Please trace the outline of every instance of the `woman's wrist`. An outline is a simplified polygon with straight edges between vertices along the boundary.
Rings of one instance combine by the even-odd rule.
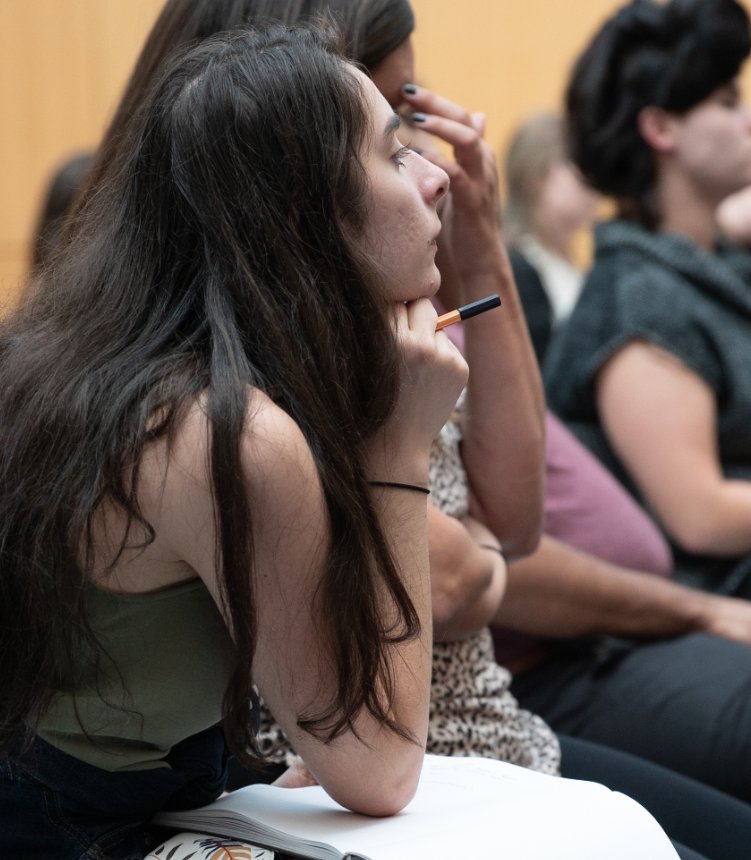
[[[418,493],[426,495],[430,495],[430,488],[421,484],[415,484],[398,481],[384,480],[371,480],[367,482],[373,488],[393,490],[401,490]]]
[[[392,447],[376,452],[372,452],[366,464],[366,474],[368,482],[396,483],[427,488],[428,484],[429,460],[429,449],[409,456],[395,456]]]

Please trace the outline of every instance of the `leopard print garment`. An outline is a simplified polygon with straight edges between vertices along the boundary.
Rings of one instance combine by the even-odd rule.
[[[556,736],[540,717],[521,709],[509,689],[512,680],[510,673],[496,662],[490,630],[486,628],[459,641],[434,643],[428,747],[429,752],[441,755],[479,756],[499,759],[545,773],[558,775],[560,768],[560,748]],[[456,412],[442,430],[431,450],[430,485],[433,501],[442,512],[455,517],[464,516],[468,510],[468,482],[460,454],[461,431]]]
[[[486,628],[460,641],[434,643],[430,712],[427,751],[438,755],[477,756],[495,758],[545,773],[558,775],[560,767],[560,748],[556,737],[542,719],[520,708],[510,691],[511,674],[496,663],[490,631]],[[431,451],[430,484],[433,501],[441,511],[455,517],[463,516],[468,511],[468,485],[460,454],[461,430],[455,413],[451,421],[444,426]],[[280,728],[263,707],[258,739],[261,752],[274,761],[290,763],[294,755]]]

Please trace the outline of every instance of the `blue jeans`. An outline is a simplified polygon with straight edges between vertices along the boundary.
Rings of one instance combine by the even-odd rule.
[[[148,822],[157,811],[165,809],[190,808],[208,803],[222,792],[226,777],[226,758],[223,734],[219,728],[212,728],[176,745],[166,759],[171,767],[129,772],[109,772],[89,765],[67,755],[38,739],[27,754],[0,759],[0,857],[16,860],[141,860],[159,837],[149,831]]]

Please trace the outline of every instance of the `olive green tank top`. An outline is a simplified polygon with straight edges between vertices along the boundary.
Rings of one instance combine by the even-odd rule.
[[[219,722],[223,697],[229,678],[231,643],[225,623],[205,585],[198,578],[161,591],[144,594],[119,594],[91,588],[88,609],[91,626],[110,659],[105,659],[95,681],[79,690],[57,694],[38,727],[38,735],[45,741],[77,759],[106,770],[136,770],[169,766],[162,760],[174,744]]]

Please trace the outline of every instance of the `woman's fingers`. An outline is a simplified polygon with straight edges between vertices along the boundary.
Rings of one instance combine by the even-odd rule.
[[[278,787],[293,788],[304,787],[318,785],[318,781],[308,769],[300,757],[296,757],[292,764],[272,784]]]
[[[481,112],[476,112],[471,115],[472,124],[480,137],[484,137],[486,128],[486,115]]]
[[[471,114],[461,106],[425,88],[406,85],[404,92],[405,102],[413,109],[412,122],[416,113],[418,125],[471,157],[474,149],[482,149],[481,141],[485,131],[486,120],[484,114],[480,113]]]
[[[404,116],[416,130],[427,132],[451,146],[453,150],[455,161],[451,161],[434,148],[425,150],[423,155],[448,173],[455,191],[468,193],[471,199],[477,193],[498,197],[497,170],[493,154],[483,139],[486,123],[485,115],[479,112],[471,114],[459,105],[424,88],[407,85],[404,91],[405,102],[413,112]]]
[[[451,146],[454,152],[457,163],[470,173],[482,168],[485,146],[480,135],[473,125],[464,123],[436,114],[417,112],[412,115],[411,120],[417,128],[423,129]]]
[[[469,112],[459,105],[423,87],[418,87],[412,84],[407,84],[403,89],[403,95],[406,102],[416,111],[444,117],[464,126],[472,126],[472,117]]]

